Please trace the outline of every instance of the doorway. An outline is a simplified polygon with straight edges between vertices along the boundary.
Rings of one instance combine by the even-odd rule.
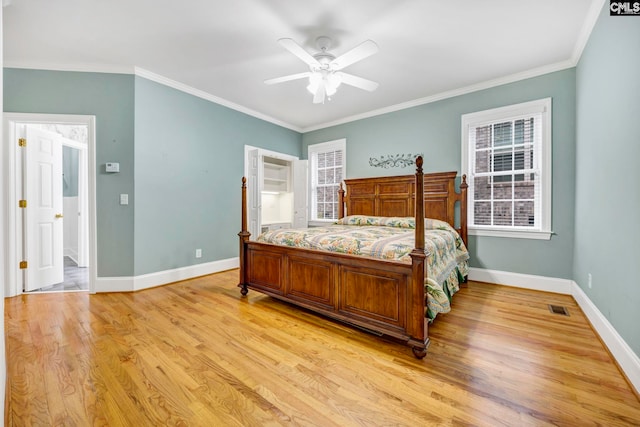
[[[7,255],[8,277],[5,293],[8,297],[25,292],[82,290],[95,292],[96,263],[95,236],[95,118],[91,116],[5,113],[4,118],[5,141],[11,142],[8,146],[8,191],[10,206],[17,206],[8,212],[9,237],[5,249]]]

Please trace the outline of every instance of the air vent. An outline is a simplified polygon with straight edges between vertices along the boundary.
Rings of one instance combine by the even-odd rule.
[[[548,307],[551,313],[556,314],[567,316],[569,316],[569,313],[567,308],[563,306],[561,306],[549,304]]]

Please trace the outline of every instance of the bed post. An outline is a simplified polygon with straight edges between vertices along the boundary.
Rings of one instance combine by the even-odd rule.
[[[344,218],[345,214],[345,190],[344,190],[342,182],[341,182],[339,186],[338,194],[339,194],[338,216],[338,220]]]
[[[242,176],[242,198],[241,221],[241,230],[238,234],[239,238],[239,266],[240,270],[239,275],[239,282],[238,287],[240,287],[242,296],[246,296],[248,292],[247,283],[246,272],[246,244],[248,241],[251,234],[248,230],[247,221],[247,207],[246,184],[246,178]]]
[[[416,159],[415,190],[415,247],[410,254],[412,261],[412,273],[411,296],[413,301],[411,304],[410,324],[408,324],[408,332],[413,339],[413,343],[412,351],[417,358],[423,358],[426,354],[429,341],[427,326],[425,319],[425,293],[424,289],[425,279],[425,261],[426,257],[425,250],[424,223],[424,197],[423,160],[420,155]]]
[[[463,173],[462,180],[460,186],[461,197],[460,212],[461,237],[468,248],[467,234],[467,193],[468,185],[466,181],[467,176]]]

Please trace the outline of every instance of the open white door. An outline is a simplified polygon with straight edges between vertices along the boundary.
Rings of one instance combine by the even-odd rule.
[[[259,236],[261,225],[261,206],[262,200],[261,196],[263,179],[263,167],[262,156],[259,149],[253,149],[248,152],[248,180],[247,184],[249,193],[247,210],[248,220],[248,227],[251,234],[250,240],[254,240]]]
[[[27,126],[26,133],[27,144],[26,148],[25,193],[24,197],[27,201],[27,206],[25,214],[25,253],[28,264],[25,277],[25,291],[30,291],[62,282],[64,278],[63,253],[63,225],[62,162],[62,143],[59,135]]]
[[[293,182],[294,204],[293,227],[296,228],[304,228],[308,227],[308,197],[307,193],[308,183],[308,160],[293,160]]]

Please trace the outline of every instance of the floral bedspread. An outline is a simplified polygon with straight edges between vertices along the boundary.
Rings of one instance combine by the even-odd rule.
[[[355,215],[343,218],[334,225],[302,229],[283,229],[268,231],[259,236],[257,241],[267,243],[365,256],[407,263],[411,263],[410,254],[414,247],[414,234],[415,224],[413,218],[395,217],[376,217]],[[446,222],[433,219],[425,219],[425,250],[429,255],[427,259],[427,279],[425,285],[427,292],[426,311],[425,315],[431,320],[439,313],[450,312],[450,299],[459,289],[459,283],[468,273],[468,252],[458,233]]]

